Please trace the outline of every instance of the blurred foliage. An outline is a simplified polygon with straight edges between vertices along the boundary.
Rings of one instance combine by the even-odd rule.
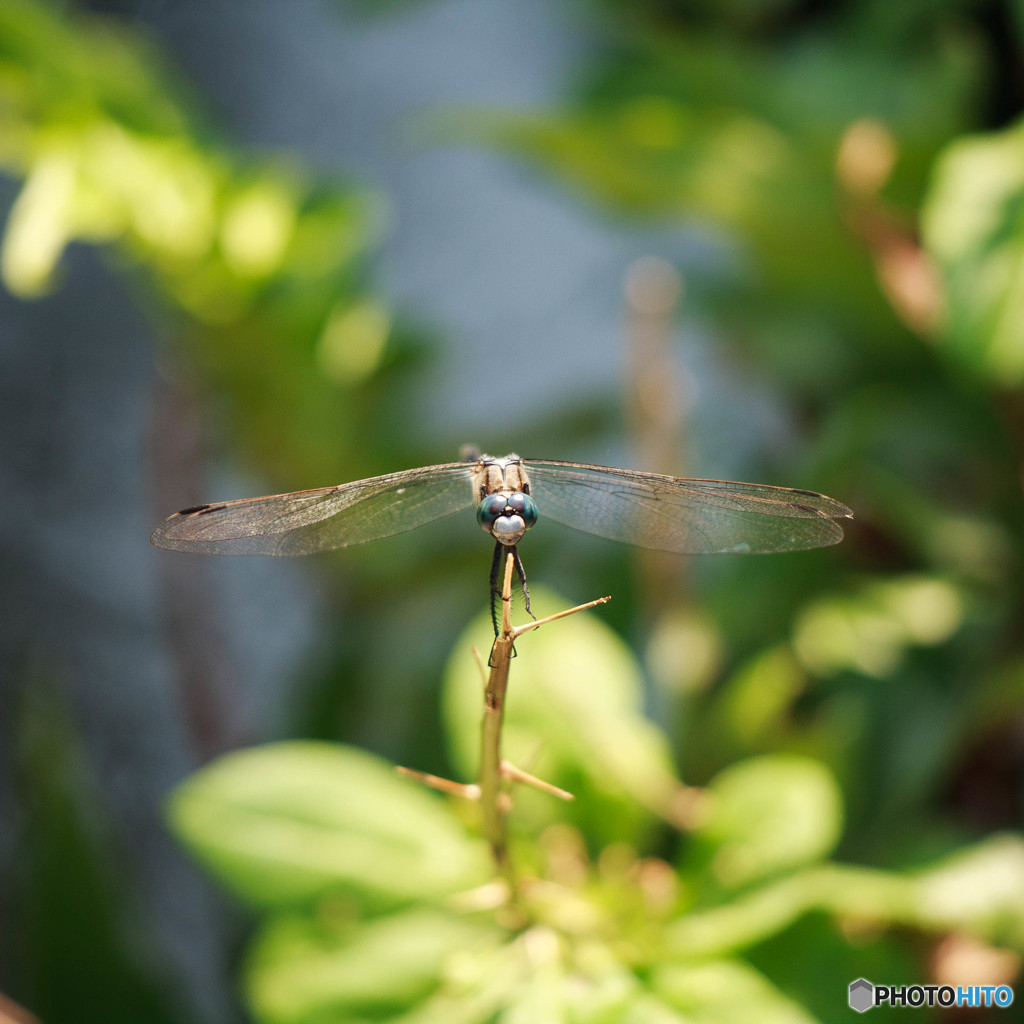
[[[122,852],[112,849],[103,829],[110,808],[85,756],[60,685],[34,662],[21,665],[24,685],[17,705],[5,709],[13,720],[15,780],[24,794],[24,817],[10,831],[16,853],[14,885],[4,911],[5,928],[23,921],[13,968],[25,987],[17,994],[43,1020],[107,1021],[111,1024],[131,1024],[142,1019],[158,1024],[178,1021],[180,1012],[167,981],[146,962],[149,942],[139,915],[127,907],[122,893],[127,865]]]
[[[1024,236],[1024,124],[1018,123],[1003,131],[985,136],[971,136],[950,144],[938,161],[922,217],[925,246],[943,272],[947,307],[941,338],[969,369],[1003,387],[1019,387],[1024,377],[1024,313],[1020,250]]]
[[[597,0],[573,8],[597,41],[588,78],[557,112],[447,112],[448,132],[497,148],[617,219],[709,234],[720,258],[687,274],[684,321],[708,327],[727,373],[769,398],[786,425],[784,444],[763,439],[743,461],[751,476],[820,488],[851,504],[858,516],[840,550],[699,565],[652,616],[641,573],[630,577],[623,552],[536,541],[532,577],[568,579],[579,598],[615,592],[607,613],[569,621],[524,639],[512,672],[507,743],[514,760],[577,794],[570,806],[533,791],[516,791],[513,856],[525,873],[523,919],[498,912],[469,809],[422,792],[368,753],[307,740],[232,754],[184,783],[171,804],[174,827],[199,858],[261,917],[243,972],[252,1012],[271,1024],[486,1022],[831,1021],[854,977],[963,983],[1019,980],[1024,944],[1024,842],[1020,834],[1024,674],[1021,486],[1024,350],[1019,258],[1024,247],[1021,53],[1024,5],[1010,0],[809,4],[788,0]],[[112,20],[85,19],[30,0],[0,0],[0,166],[24,182],[5,226],[0,269],[7,287],[28,297],[55,286],[62,252],[73,242],[99,242],[146,296],[178,366],[220,410],[232,451],[285,490],[436,460],[438,442],[405,412],[421,351],[367,284],[365,261],[382,221],[378,196],[314,176],[294,158],[253,158],[222,142],[151,46]],[[384,552],[347,555],[342,632],[293,716],[302,736],[378,741],[418,766],[473,776],[480,691],[468,644],[487,645],[483,616],[451,647],[475,604],[455,578],[481,580],[480,549],[397,540]],[[549,444],[618,439],[610,402],[529,428]],[[67,804],[37,771],[49,828]],[[434,685],[443,671],[445,745],[435,736]]]
[[[790,753],[740,760],[714,777],[689,809],[686,837],[674,862],[641,853],[628,837],[648,846],[682,801],[644,809],[666,784],[690,799],[661,754],[630,757],[642,735],[649,750],[666,751],[666,741],[641,714],[641,667],[609,628],[590,616],[562,621],[519,640],[506,744],[511,759],[534,750],[537,771],[560,786],[575,784],[577,800],[566,815],[552,796],[519,788],[513,812],[515,862],[526,869],[516,914],[503,907],[501,883],[488,883],[487,861],[467,807],[396,776],[380,760],[351,748],[309,742],[276,744],[228,755],[185,782],[174,797],[171,813],[179,834],[222,879],[264,914],[245,967],[247,997],[258,1018],[272,1024],[385,1020],[442,1024],[558,1020],[586,1024],[615,1021],[716,1022],[757,1019],[795,1024],[818,1019],[799,1003],[815,991],[813,975],[786,992],[753,965],[770,945],[806,920],[821,920],[829,935],[834,1005],[841,1005],[846,983],[864,972],[865,948],[884,944],[887,928],[965,935],[1024,955],[1024,837],[1000,835],[913,870],[870,869],[828,860],[841,836],[843,809],[839,785],[821,761]],[[455,647],[445,683],[449,738],[471,776],[481,679],[469,651],[471,635],[486,641],[491,625],[485,612]]]
[[[761,474],[811,483],[848,501],[858,516],[836,562],[794,555],[785,564],[738,560],[695,575],[701,611],[673,610],[649,635],[650,671],[681,706],[680,747],[687,778],[706,779],[734,757],[784,748],[819,757],[839,775],[850,802],[852,851],[881,860],[929,846],[911,837],[951,793],[975,752],[1005,733],[999,717],[1022,696],[1021,650],[1016,618],[1021,606],[1021,367],[1024,333],[1018,329],[1017,249],[1024,235],[1020,211],[1020,5],[1009,3],[891,4],[869,0],[837,7],[755,2],[715,5],[681,2],[600,5],[606,47],[574,101],[558,112],[452,114],[450,130],[513,153],[618,216],[716,229],[728,263],[687,275],[687,315],[710,324],[732,373],[755,380],[790,420],[795,442],[760,457]],[[1016,825],[1019,815],[1016,745],[992,785],[1005,795],[994,821]],[[697,678],[678,665],[688,655],[672,641],[679,634],[711,659]],[[992,807],[967,817],[994,824]]]
[[[309,470],[304,481],[342,479],[346,456],[359,465],[352,439],[360,430],[359,387],[402,358],[403,346],[390,347],[391,313],[365,290],[363,258],[383,227],[384,204],[371,192],[315,178],[292,157],[256,158],[238,153],[219,140],[151,46],[109,19],[73,19],[57,7],[28,0],[1,0],[0,5],[0,168],[25,180],[7,218],[0,255],[0,275],[10,291],[29,298],[53,287],[61,254],[73,242],[104,244],[124,270],[135,269],[177,352],[199,370],[228,413],[224,425],[238,447],[278,453],[264,469],[285,476],[297,463]],[[279,416],[264,415],[270,405]]]

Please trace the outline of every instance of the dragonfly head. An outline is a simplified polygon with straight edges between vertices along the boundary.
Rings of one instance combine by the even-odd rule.
[[[519,491],[510,493],[497,492],[486,496],[478,506],[476,516],[481,528],[507,547],[516,544],[537,521],[538,515],[536,504],[529,495]]]

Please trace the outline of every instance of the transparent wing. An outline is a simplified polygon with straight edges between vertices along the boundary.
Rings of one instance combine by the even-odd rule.
[[[807,549],[835,544],[843,538],[843,531],[834,519],[851,517],[853,512],[840,502],[814,492],[738,482],[681,478],[570,462],[523,460],[540,515],[585,532],[645,548],[680,553],[765,553]]]
[[[158,547],[198,553],[226,554],[301,555],[368,542],[404,532],[475,505],[472,482],[475,463],[460,462],[420,468],[331,487],[192,507],[171,515],[151,534],[151,542]]]

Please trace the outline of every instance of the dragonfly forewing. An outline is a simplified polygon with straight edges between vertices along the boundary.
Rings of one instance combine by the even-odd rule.
[[[302,555],[365,543],[404,532],[476,505],[473,487],[474,466],[464,461],[416,469],[325,488],[197,506],[175,513],[158,526],[150,538],[157,547],[196,553],[225,554]]]
[[[150,539],[159,547],[201,553],[228,554],[302,555],[379,540],[475,506],[485,493],[529,489],[541,517],[609,539],[646,548],[680,553],[783,552],[831,545],[842,539],[843,532],[836,520],[852,515],[846,506],[817,492],[727,481],[677,478],[630,470],[554,460],[528,460],[513,455],[425,467],[326,488],[191,507],[174,514],[157,527]]]
[[[588,533],[640,547],[678,553],[764,553],[800,550],[832,545],[843,539],[843,530],[835,520],[853,515],[844,504],[815,492],[727,481],[680,478],[584,464],[546,460],[523,460],[541,516]]]

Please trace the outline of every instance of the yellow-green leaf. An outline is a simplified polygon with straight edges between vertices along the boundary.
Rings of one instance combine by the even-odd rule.
[[[413,782],[399,778],[386,762],[356,749],[316,742],[290,742],[250,749],[228,755],[188,779],[173,795],[169,812],[176,831],[210,869],[242,897],[254,903],[271,906],[304,903],[333,890],[346,889],[383,902],[433,898],[478,883],[489,875],[489,865],[480,843],[467,837],[441,799]]]

